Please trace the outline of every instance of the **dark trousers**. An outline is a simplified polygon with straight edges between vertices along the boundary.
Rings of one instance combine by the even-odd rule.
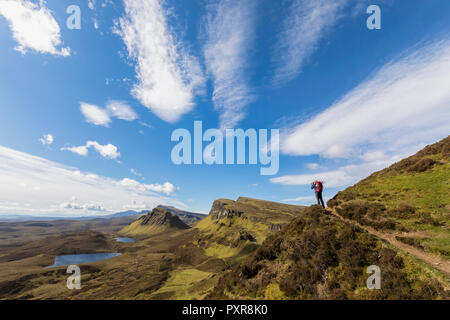
[[[315,193],[318,204],[322,206],[324,209],[325,207],[324,202],[322,196],[322,191],[318,192],[317,190]]]

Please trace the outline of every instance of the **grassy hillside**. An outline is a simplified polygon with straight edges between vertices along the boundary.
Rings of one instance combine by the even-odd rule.
[[[248,198],[241,197],[236,201],[225,199],[219,199],[214,202],[209,215],[194,227],[200,231],[196,239],[196,244],[205,251],[207,255],[229,260],[233,262],[246,256],[262,244],[266,237],[272,233],[280,230],[294,218],[300,215],[303,211],[305,207],[284,204]]]
[[[372,175],[353,186],[339,193],[327,203],[341,215],[381,231],[399,233],[398,240],[437,255],[445,259],[450,260],[450,136],[441,141],[425,148],[416,154]]]
[[[439,299],[448,297],[442,287],[436,280],[425,278],[421,279],[409,273],[404,259],[385,244],[361,229],[352,226],[326,213],[319,205],[307,208],[301,217],[296,218],[283,230],[267,238],[252,256],[233,268],[222,277],[208,298],[221,299]],[[369,290],[366,286],[367,275],[364,270],[371,265],[378,265],[382,271],[382,290]]]
[[[134,222],[127,226],[122,229],[119,234],[132,237],[147,237],[166,232],[189,229],[190,227],[182,221],[180,219],[178,216],[161,207],[157,207],[147,214],[142,216]]]

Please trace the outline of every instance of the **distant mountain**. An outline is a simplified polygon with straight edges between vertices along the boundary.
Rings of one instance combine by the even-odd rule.
[[[156,207],[150,212],[142,216],[137,220],[125,227],[119,233],[126,236],[131,236],[135,237],[137,236],[146,237],[164,232],[173,231],[188,229],[191,227],[185,223],[176,215],[161,207]]]
[[[66,220],[81,220],[104,219],[108,219],[129,216],[137,215],[141,215],[149,212],[149,210],[136,211],[134,210],[129,210],[127,211],[119,212],[111,214],[105,215],[96,215],[76,217],[72,216],[37,216],[14,214],[16,215],[6,214],[0,214],[0,221],[7,222],[36,221],[43,221]],[[186,211],[170,206],[160,205],[158,207],[166,210],[180,217],[181,220],[187,224],[192,225],[206,217],[208,215]]]
[[[125,211],[107,215],[97,215],[76,217],[70,216],[40,216],[22,215],[18,214],[14,215],[7,214],[1,215],[0,213],[0,221],[7,222],[12,222],[35,221],[44,221],[67,220],[83,220],[104,219],[108,219],[128,216],[139,215],[148,212],[148,210],[144,210],[140,211],[128,210],[130,211]]]
[[[161,208],[166,210],[176,215],[184,222],[189,225],[192,225],[197,222],[205,218],[208,215],[204,214],[196,213],[182,210],[174,207],[172,206],[160,205],[156,208]]]
[[[131,210],[127,210],[129,211],[125,211],[112,214],[104,216],[98,216],[93,218],[104,218],[108,219],[109,218],[113,218],[129,216],[136,215],[140,215],[144,214],[148,212],[148,210],[137,211]]]

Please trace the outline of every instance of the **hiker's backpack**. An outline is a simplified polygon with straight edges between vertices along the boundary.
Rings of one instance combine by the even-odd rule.
[[[315,191],[320,192],[322,192],[323,188],[323,183],[320,181],[318,181],[316,182]]]

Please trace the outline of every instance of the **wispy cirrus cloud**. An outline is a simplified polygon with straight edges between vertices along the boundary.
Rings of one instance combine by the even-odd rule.
[[[79,146],[69,147],[65,147],[61,148],[61,151],[69,151],[77,154],[81,156],[86,156],[87,154],[88,156],[89,148],[93,148],[103,157],[109,159],[115,159],[119,157],[120,157],[120,152],[118,152],[118,148],[114,145],[110,144],[102,145],[100,144],[96,141],[88,141],[85,145]]]
[[[51,11],[46,7],[44,1],[36,3],[26,0],[0,0],[0,15],[4,16],[8,22],[9,26],[18,45],[15,49],[23,54],[29,49],[36,51],[40,53],[45,53],[62,56],[70,56],[70,48],[66,47],[61,47],[62,43],[59,25],[53,16]]]
[[[310,185],[315,180],[319,180],[324,182],[325,187],[330,188],[347,186],[355,183],[373,172],[381,169],[389,165],[393,159],[386,159],[386,160],[354,165],[345,165],[333,170],[317,172],[318,173],[312,173],[282,176],[270,179],[270,182],[285,185]],[[397,156],[395,160],[400,160]],[[291,199],[285,201],[295,201]]]
[[[213,94],[213,101],[215,109],[220,113],[220,128],[231,128],[245,117],[245,107],[254,99],[249,85],[246,79],[246,71],[248,64],[247,57],[253,33],[254,20],[252,12],[256,3],[252,1],[240,1],[222,0],[220,1],[215,1],[208,6],[208,11],[205,26],[206,36],[207,40],[204,46],[204,54],[206,66],[208,71],[212,77],[214,89]]]
[[[274,178],[270,179],[270,182],[285,185],[309,185],[315,180],[323,181],[325,188],[337,188],[344,187],[355,184],[362,179],[377,171],[387,167],[392,164],[404,158],[413,154],[424,147],[425,143],[422,143],[395,151],[397,153],[390,155],[380,154],[375,158],[366,159],[361,157],[364,161],[357,161],[353,164],[345,164],[331,170],[323,170],[313,173],[289,175]],[[293,199],[285,201],[294,201]]]
[[[169,182],[158,184],[150,184],[143,186],[138,183],[126,182],[125,178],[120,180],[102,176],[93,173],[83,172],[74,167],[65,166],[49,160],[5,147],[0,146],[0,204],[0,214],[65,215],[74,215],[99,212],[115,212],[134,207],[141,209],[150,209],[162,203],[182,207],[187,207],[182,203],[166,196],[179,189]]]
[[[280,152],[291,155],[318,155],[329,158],[344,158],[348,163],[337,168],[312,174],[289,175],[273,178],[270,182],[288,185],[305,185],[316,179],[324,179],[328,187],[339,187],[353,184],[366,176],[418,151],[426,145],[437,141],[447,136],[449,132],[450,107],[450,39],[446,39],[418,47],[403,54],[375,72],[363,82],[334,103],[333,105],[310,120],[284,132]]]
[[[359,157],[363,152],[368,159],[381,156],[380,150],[387,154],[422,143],[434,142],[448,135],[450,112],[450,48],[450,39],[417,48],[413,53],[405,54],[382,67],[363,82],[334,103],[333,105],[310,120],[288,131],[282,140],[281,152],[292,155],[312,155],[316,154],[326,157]],[[366,154],[375,149],[378,153]]]
[[[175,122],[184,114],[190,111],[194,106],[195,95],[204,87],[204,79],[201,67],[197,59],[188,53],[186,46],[180,41],[175,33],[169,26],[167,17],[168,11],[160,0],[124,0],[125,14],[118,22],[115,32],[120,35],[127,48],[129,57],[136,62],[137,83],[134,87],[132,93],[142,104],[163,120],[169,122]]]
[[[346,5],[347,0],[338,1],[320,0],[293,0],[287,8],[288,14],[282,24],[282,28],[279,34],[274,50],[275,74],[273,79],[273,83],[278,86],[283,84],[291,80],[301,73],[302,68],[307,61],[317,49],[320,42],[326,34],[329,28],[334,25],[340,17],[341,10]]]

